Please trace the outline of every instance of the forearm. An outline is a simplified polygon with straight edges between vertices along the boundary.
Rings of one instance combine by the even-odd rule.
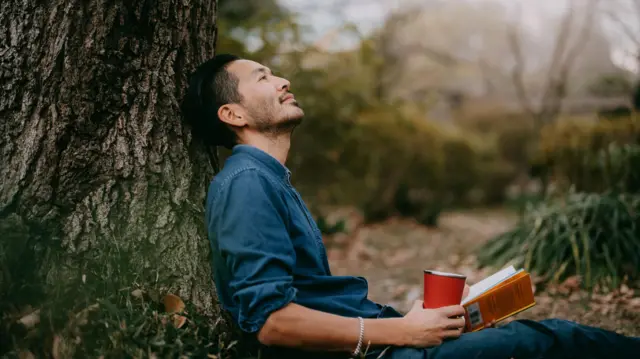
[[[355,349],[359,339],[360,327],[358,318],[349,318],[322,312],[291,303],[282,309],[271,314],[258,336],[259,340],[264,344],[273,346],[294,347],[314,350],[329,351],[342,351],[349,352]],[[391,345],[401,346],[405,341],[402,324],[402,318],[392,318],[388,319],[364,319],[364,337],[362,350],[364,351],[368,345],[372,346]]]

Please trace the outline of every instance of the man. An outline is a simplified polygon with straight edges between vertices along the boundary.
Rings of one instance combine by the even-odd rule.
[[[614,333],[561,320],[513,322],[503,327],[486,329],[475,333],[462,333],[464,308],[459,305],[426,310],[417,301],[409,313],[403,316],[391,307],[375,303],[367,298],[368,286],[364,277],[332,276],[320,232],[301,197],[290,183],[290,172],[285,165],[293,131],[301,122],[304,114],[290,90],[290,83],[258,63],[228,55],[219,55],[200,66],[193,75],[185,102],[185,116],[198,136],[210,145],[230,147],[234,151],[211,183],[207,195],[206,220],[212,251],[214,276],[221,305],[228,311],[242,331],[255,336],[264,345],[267,356],[278,358],[343,358],[365,354],[370,358],[536,358],[574,357],[585,358],[625,354],[640,349],[639,339],[624,337]]]

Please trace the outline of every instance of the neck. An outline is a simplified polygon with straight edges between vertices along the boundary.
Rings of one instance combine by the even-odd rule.
[[[290,147],[291,141],[290,132],[285,134],[282,134],[276,137],[268,137],[263,135],[247,136],[242,143],[248,145],[255,147],[267,153],[279,161],[283,165],[285,165]]]

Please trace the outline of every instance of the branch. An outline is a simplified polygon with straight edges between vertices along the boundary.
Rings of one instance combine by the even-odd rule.
[[[561,71],[561,66],[569,39],[574,16],[574,9],[573,2],[571,2],[569,8],[566,12],[558,29],[549,67],[548,74],[538,109],[534,111],[530,103],[525,108],[533,117],[538,127],[542,125],[559,112],[561,101],[565,95],[565,83],[557,81],[558,75]],[[524,88],[525,88],[524,82],[520,76],[520,82],[516,88],[516,92],[519,93],[519,97],[525,96]],[[522,54],[520,49],[519,42],[512,41],[512,43],[518,43],[517,62],[522,62]]]
[[[574,16],[573,2],[571,2],[568,9],[565,14],[559,27],[549,68],[549,76],[545,88],[549,88],[554,86],[553,82],[554,82],[556,73],[558,72],[557,68],[561,64],[567,45],[569,39]]]
[[[606,14],[610,19],[617,23],[628,38],[633,42],[634,42],[635,46],[640,48],[640,35],[636,34],[629,24],[625,22],[616,14],[612,11],[607,11]],[[638,19],[640,24],[640,0],[633,4],[639,7],[638,12]]]
[[[597,6],[600,0],[589,0],[584,21],[584,22],[573,47],[569,49],[567,55],[563,57],[564,50],[570,37],[570,27],[573,17],[573,9],[566,15],[558,35],[557,47],[554,56],[559,56],[553,60],[553,66],[550,70],[549,81],[544,93],[542,102],[541,117],[544,122],[554,118],[561,112],[562,104],[567,95],[567,85],[570,72],[578,56],[586,44],[589,40],[592,33],[592,26],[595,16]]]
[[[415,5],[391,14],[387,20],[385,26],[382,30],[382,35],[385,35],[393,41],[399,41],[397,31],[408,24],[415,23],[423,13],[419,6]],[[402,47],[408,48],[408,51],[402,53],[402,57],[418,55],[424,55],[444,67],[455,66],[461,61],[453,55],[444,51],[436,49],[420,42],[416,42]]]
[[[590,0],[584,22],[581,30],[578,36],[578,38],[573,47],[569,52],[561,69],[562,75],[566,78],[568,70],[573,64],[582,50],[590,39],[592,34],[592,25],[595,19],[597,5],[601,0]]]
[[[509,45],[514,57],[515,63],[512,72],[512,80],[518,100],[523,108],[533,119],[537,119],[537,112],[535,111],[528,95],[524,81],[525,63],[519,36],[516,25],[512,25],[507,32]]]

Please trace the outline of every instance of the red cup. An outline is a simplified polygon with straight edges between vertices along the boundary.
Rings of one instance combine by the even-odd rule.
[[[428,309],[438,308],[453,305],[458,305],[462,302],[462,297],[466,281],[466,276],[458,274],[448,273],[430,270],[424,270],[423,308]]]

